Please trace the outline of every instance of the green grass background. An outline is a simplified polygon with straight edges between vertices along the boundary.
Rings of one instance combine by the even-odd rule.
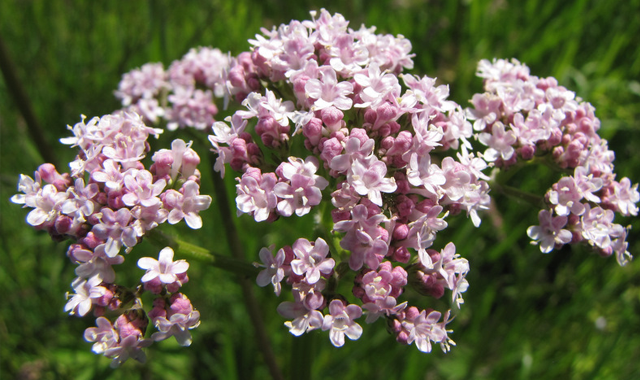
[[[120,107],[113,95],[122,74],[147,62],[163,62],[166,66],[195,46],[213,46],[236,55],[250,47],[246,40],[259,32],[259,28],[287,23],[292,19],[309,19],[308,11],[322,7],[344,15],[354,28],[376,25],[378,33],[402,34],[412,40],[416,74],[427,74],[451,85],[451,98],[464,106],[473,93],[481,91],[481,81],[474,76],[477,60],[514,57],[527,64],[535,76],[552,76],[595,106],[602,123],[601,134],[616,152],[617,173],[640,181],[640,0],[545,1],[469,0],[465,1],[425,0],[329,1],[321,4],[308,1],[102,1],[6,0],[0,2],[0,33],[17,67],[17,75],[26,90],[47,141],[61,164],[72,160],[75,152],[57,142],[83,113],[90,117],[106,114]],[[502,220],[486,218],[478,230],[467,220],[453,220],[447,234],[438,235],[440,247],[452,240],[470,262],[469,287],[462,310],[451,325],[458,346],[445,355],[437,349],[429,355],[395,343],[382,321],[366,326],[362,338],[339,349],[332,347],[326,333],[315,333],[295,342],[274,310],[279,301],[270,289],[255,288],[284,377],[292,377],[300,345],[312,345],[311,374],[316,379],[640,379],[640,263],[636,261],[621,269],[613,258],[603,259],[582,248],[565,249],[544,255],[527,241],[526,228],[537,222],[537,209],[499,197],[495,200]],[[203,323],[194,332],[194,345],[183,349],[171,340],[152,345],[145,365],[128,361],[120,370],[110,370],[109,360],[93,354],[81,334],[94,320],[69,317],[62,312],[74,268],[65,255],[67,244],[52,242],[46,233],[35,232],[23,222],[27,212],[9,202],[20,173],[31,174],[44,160],[30,137],[4,82],[0,79],[0,379],[265,379],[269,374],[254,341],[252,329],[234,276],[218,269],[193,265],[185,291],[201,313]],[[313,230],[311,218],[280,221],[275,226],[259,225],[247,216],[236,220],[247,255],[256,259],[259,248],[273,242],[290,245],[304,230]],[[226,242],[215,202],[212,208],[202,214],[206,226],[200,231],[177,228],[183,239],[226,252]],[[142,242],[118,271],[119,281],[133,284],[142,272],[134,266],[138,256],[157,256],[157,250]],[[541,189],[542,169],[517,176],[518,185],[530,190]],[[640,256],[639,224],[635,217],[616,222],[632,225],[629,252]],[[204,157],[202,166],[205,191],[212,192]],[[171,136],[165,136],[155,147],[167,147]],[[607,322],[603,329],[595,327],[598,320]]]

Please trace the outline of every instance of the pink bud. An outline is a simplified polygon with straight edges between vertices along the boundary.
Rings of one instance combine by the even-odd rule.
[[[58,191],[66,191],[66,188],[70,185],[71,181],[69,177],[69,174],[65,173],[64,175],[59,174],[53,165],[49,163],[46,163],[39,166],[37,170],[41,178],[46,182],[54,185]]]
[[[354,286],[352,290],[353,295],[358,298],[361,299],[366,296],[366,293],[364,289],[360,286]]]
[[[519,153],[523,160],[529,160],[533,158],[535,154],[536,150],[534,145],[524,145],[519,149]]]
[[[164,299],[159,297],[159,298],[154,299],[153,304],[153,308],[148,313],[148,318],[152,320],[152,321],[156,319],[157,318],[162,317],[166,318],[166,309],[165,311],[166,304],[164,300]]]
[[[342,126],[342,120],[344,116],[343,112],[331,105],[330,107],[322,109],[321,114],[322,121],[323,121],[329,130],[334,131],[340,129]]]
[[[396,240],[403,240],[407,238],[409,230],[409,227],[405,224],[401,223],[397,223],[394,229],[393,234],[393,239]]]
[[[396,116],[398,111],[397,108],[392,105],[388,103],[382,103],[377,109],[377,111],[378,121],[382,120],[387,121],[392,119]]]
[[[200,159],[197,153],[192,149],[188,149],[183,153],[182,170],[182,177],[189,177],[194,175],[197,166],[200,162]]]
[[[154,294],[160,294],[163,290],[164,289],[163,284],[160,279],[161,278],[157,277],[153,279],[144,283],[144,289]]]
[[[401,344],[408,345],[408,342],[409,334],[407,331],[403,330],[399,332],[398,331],[396,338],[397,342]]]
[[[402,246],[395,248],[392,259],[401,263],[408,263],[411,258],[411,254],[407,248]]]
[[[107,201],[107,205],[111,208],[115,210],[119,210],[118,209],[127,207],[122,200],[122,196],[124,195],[124,191],[122,190],[120,191],[115,191],[109,192]]]
[[[546,143],[548,147],[552,147],[557,145],[561,143],[562,139],[562,132],[557,129],[552,131],[550,138],[546,141]]]
[[[126,312],[126,313],[119,316],[114,324],[114,325],[118,330],[120,340],[132,335],[141,337],[143,334],[141,330],[137,325],[139,323],[133,323],[133,320],[135,320],[135,311]]]
[[[349,220],[351,216],[351,212],[347,210],[332,209],[331,213],[332,215],[332,219],[334,223],[345,220]]]
[[[409,216],[415,207],[414,201],[410,198],[406,196],[401,194],[396,199],[396,207],[398,211],[399,216],[401,217],[405,217]]]
[[[85,237],[79,240],[79,244],[80,243],[84,245],[89,249],[92,250],[96,248],[96,247],[104,242],[95,236],[93,232],[89,232]]]
[[[242,88],[244,88],[246,84],[245,80],[245,76],[244,69],[241,65],[231,68],[227,77],[232,86]]]
[[[60,215],[55,219],[54,226],[54,227],[58,234],[62,235],[69,234],[73,225],[73,219],[65,215]]]
[[[360,141],[361,145],[365,143],[369,140],[370,137],[368,135],[366,130],[362,128],[353,128],[350,132],[349,136],[358,138]]]
[[[101,297],[94,300],[94,303],[100,306],[104,307],[108,306],[112,299],[114,295],[112,291],[111,290],[107,288],[104,295]]]
[[[388,136],[390,134],[391,128],[386,124],[381,126],[380,127],[378,130],[378,135],[382,137]]]
[[[314,146],[318,145],[322,136],[322,120],[317,118],[312,118],[302,129],[303,134],[311,143]]]
[[[405,310],[405,319],[412,322],[420,315],[420,312],[418,308],[414,306],[411,306]]]
[[[554,148],[552,152],[552,155],[555,160],[557,160],[562,156],[564,152],[564,148],[562,146],[558,146]]]
[[[365,122],[372,125],[376,122],[377,116],[377,114],[375,110],[368,108],[365,112],[364,118]]]
[[[390,121],[386,124],[389,126],[391,135],[392,134],[396,134],[400,131],[401,127],[401,126],[398,122],[394,121]]]
[[[259,79],[256,74],[252,74],[248,76],[247,83],[249,90],[255,91],[259,90],[261,85]]]
[[[395,138],[391,136],[386,136],[388,137],[384,137],[380,143],[380,148],[385,150],[386,151],[387,151],[392,148],[394,144]]]
[[[193,307],[189,299],[182,293],[178,293],[173,295],[170,299],[171,304],[170,309],[168,314],[180,314],[189,315],[193,311]]]
[[[338,139],[334,137],[324,142],[321,147],[320,147],[322,151],[319,158],[328,163],[332,161],[330,160],[341,153],[343,149],[342,145]]]
[[[164,177],[170,174],[172,165],[174,161],[173,152],[169,150],[164,149],[156,152],[153,156],[154,163],[152,167],[155,171],[155,175],[158,177]],[[154,172],[152,169],[152,173]]]
[[[305,94],[305,86],[307,82],[310,78],[308,76],[304,75],[299,75],[293,80],[293,84],[294,92],[300,94]]]

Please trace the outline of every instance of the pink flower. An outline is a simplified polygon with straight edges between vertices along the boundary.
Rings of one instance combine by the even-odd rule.
[[[323,325],[323,316],[321,312],[317,310],[308,310],[303,303],[295,302],[282,302],[277,308],[278,313],[287,318],[291,318],[294,320],[285,322],[285,325],[294,336],[299,336],[306,332],[321,328]]]
[[[381,232],[385,230],[379,224],[388,221],[382,213],[374,214],[370,217],[366,205],[360,204],[351,209],[351,220],[343,220],[334,224],[334,230],[346,232],[340,243],[341,247],[352,252],[349,261],[349,265],[352,270],[359,270],[366,263],[369,268],[375,270],[381,262],[378,256],[383,256],[387,253],[389,246]]]
[[[161,90],[169,87],[166,79],[166,75],[162,63],[148,63],[140,67],[124,74],[118,86],[118,90],[115,93],[116,98],[121,99],[122,105],[126,107],[136,103],[140,99],[150,99],[157,95]]]
[[[325,307],[326,303],[323,295],[322,294],[326,286],[326,279],[320,278],[316,283],[310,284],[304,277],[301,281],[292,283],[292,291],[295,302],[302,303],[308,310],[321,309]]]
[[[69,187],[68,191],[69,198],[62,204],[61,211],[64,214],[73,216],[78,222],[82,223],[86,221],[86,218],[93,214],[96,203],[92,200],[99,191],[98,185],[94,183],[85,186],[83,178],[78,178],[75,182],[75,186]]]
[[[354,161],[347,176],[347,180],[357,193],[363,196],[367,196],[372,203],[379,206],[383,206],[381,192],[388,193],[393,193],[397,188],[394,178],[385,178],[387,171],[387,167],[385,163],[377,159],[377,157],[372,155],[368,159],[363,161],[359,160]]]
[[[322,326],[323,331],[330,330],[330,340],[335,347],[340,347],[344,345],[345,341],[345,335],[352,340],[357,340],[362,334],[363,328],[353,320],[362,317],[362,310],[359,306],[352,304],[345,307],[342,301],[335,299],[330,303],[329,308],[330,314],[324,316],[324,320]]]
[[[337,36],[333,39],[331,48],[329,50],[331,57],[329,60],[329,65],[338,73],[344,77],[348,77],[352,76],[354,72],[359,71],[361,67],[366,65],[369,59],[366,47],[356,42],[353,35],[345,33]]]
[[[111,365],[112,369],[118,367],[128,359],[132,358],[142,363],[146,362],[146,356],[142,349],[150,345],[154,342],[148,339],[144,339],[144,332],[148,324],[146,316],[138,310],[130,310],[119,316],[113,326],[117,332],[118,343],[114,345],[109,344],[110,337],[108,324],[104,321],[100,322],[100,330],[97,331],[96,338],[101,338],[102,342],[106,340],[107,346],[103,352],[104,356],[113,359]],[[93,334],[89,333],[89,338],[94,338]]]
[[[166,116],[168,121],[167,129],[171,130],[175,130],[179,127],[193,127],[199,130],[204,130],[210,127],[214,122],[214,116],[219,112],[212,98],[213,94],[208,90],[204,91],[190,87],[174,87],[174,92],[166,98],[172,103],[172,108],[167,109]]]
[[[109,257],[106,252],[106,244],[100,244],[91,250],[83,245],[79,245],[75,244],[70,246],[68,251],[68,255],[78,266],[74,272],[80,277],[89,278],[98,275],[106,283],[113,283],[115,280],[115,272],[112,266],[123,263],[125,258],[121,255],[116,255],[113,257]]]
[[[60,209],[64,201],[68,200],[68,194],[65,192],[58,192],[54,185],[47,184],[34,195],[36,196],[27,196],[24,198],[26,206],[34,208],[27,216],[27,223],[35,227],[54,221],[56,217],[60,214]]]
[[[470,102],[475,107],[471,109],[467,109],[467,118],[475,121],[472,128],[476,131],[481,131],[485,130],[486,126],[494,123],[497,119],[500,112],[500,107],[502,103],[501,99],[495,95],[490,93],[486,93],[482,94],[474,94]]]
[[[337,82],[336,73],[332,68],[325,67],[321,69],[321,80],[315,79],[310,79],[306,82],[305,87],[306,95],[310,98],[316,99],[311,110],[320,110],[332,106],[342,110],[346,110],[350,109],[353,103],[352,99],[347,97],[353,93],[353,84],[349,82]]]
[[[103,354],[107,349],[115,347],[118,345],[119,337],[117,332],[114,328],[109,320],[103,317],[98,317],[96,320],[96,326],[98,327],[87,328],[84,333],[84,338],[89,342],[93,342],[92,351],[96,354]]]
[[[415,186],[423,186],[427,193],[433,196],[438,197],[440,187],[446,183],[446,178],[441,168],[436,165],[431,163],[431,158],[429,154],[421,157],[414,153],[411,157],[409,165],[407,169],[407,178],[410,183]]]
[[[613,183],[614,197],[609,198],[611,202],[616,205],[620,213],[625,216],[631,215],[636,216],[638,215],[638,206],[636,205],[640,200],[640,194],[638,191],[638,184],[631,185],[631,181],[625,177],[619,183],[615,181]]]
[[[132,214],[130,210],[126,208],[122,208],[115,212],[110,208],[104,207],[99,211],[102,215],[99,224],[94,225],[92,232],[100,239],[106,242],[105,251],[108,257],[113,258],[118,254],[123,244],[130,248],[137,244],[138,231],[130,223],[132,218]]]
[[[128,191],[122,198],[123,203],[128,206],[134,206],[138,204],[144,207],[151,207],[161,202],[158,196],[164,189],[166,185],[166,181],[161,179],[153,183],[153,177],[151,173],[145,170],[133,169],[126,174],[125,173],[124,181],[126,188]]]
[[[266,268],[260,272],[257,277],[257,284],[262,287],[267,286],[270,282],[274,287],[274,291],[277,296],[279,296],[281,292],[281,282],[284,278],[285,274],[284,264],[285,258],[285,253],[283,249],[278,250],[275,259],[269,248],[262,248],[259,253],[259,257],[264,264],[259,266]]]
[[[188,330],[196,328],[200,325],[200,313],[194,309],[189,299],[183,293],[177,293],[172,296],[170,300],[171,303],[165,316],[161,315],[153,318],[152,322],[159,331],[150,336],[154,341],[158,341],[167,339],[173,335],[177,341],[181,346],[189,346],[192,342],[192,336]]]
[[[166,247],[160,251],[158,260],[148,257],[143,257],[138,260],[138,266],[142,269],[148,270],[141,279],[142,282],[149,282],[158,277],[163,284],[169,285],[177,282],[181,285],[179,277],[185,273],[189,269],[189,264],[184,260],[173,261],[174,252],[172,248]]]
[[[449,96],[449,89],[447,85],[443,85],[435,86],[436,79],[425,76],[421,78],[408,74],[404,74],[402,78],[405,84],[409,89],[405,95],[409,104],[421,103],[428,111],[434,110],[440,112],[447,112],[455,109],[456,103],[445,99]]]
[[[441,317],[441,313],[436,311],[429,311],[423,310],[415,319],[410,330],[410,334],[407,343],[410,344],[414,341],[417,348],[421,351],[427,353],[431,352],[432,347],[430,342],[439,343],[443,346],[443,351],[447,352],[448,344],[453,342],[449,339],[448,340],[447,332],[444,328],[443,324],[447,323],[446,318],[444,323],[438,323]]]
[[[212,201],[211,197],[207,195],[199,195],[199,184],[193,180],[189,180],[182,186],[181,193],[175,192],[176,197],[172,198],[171,207],[167,221],[171,224],[175,224],[184,219],[188,226],[193,229],[198,229],[202,227],[202,219],[199,215],[199,212],[208,209]]]
[[[448,213],[445,213],[440,219],[439,217],[443,210],[443,206],[437,205],[430,208],[428,212],[419,217],[416,221],[411,223],[409,233],[410,238],[409,242],[410,246],[418,250],[420,260],[423,265],[428,268],[432,268],[433,264],[428,254],[426,254],[426,249],[430,247],[435,240],[437,232],[445,229],[448,225],[445,219]]]
[[[354,105],[356,107],[363,108],[367,107],[376,108],[383,101],[387,94],[391,93],[396,97],[400,95],[400,86],[397,77],[390,73],[382,73],[377,62],[373,62],[362,72],[354,75],[354,81],[358,84],[363,87],[360,97],[363,101],[363,103]]]
[[[66,304],[64,310],[66,312],[70,312],[71,315],[85,316],[91,309],[93,300],[101,298],[106,293],[106,288],[99,285],[102,283],[102,279],[97,275],[96,275],[89,279],[77,278],[73,281],[72,286],[76,292]]]
[[[362,289],[364,292],[362,299],[364,303],[363,307],[368,311],[366,321],[368,323],[372,323],[381,316],[395,314],[402,310],[406,307],[406,302],[396,306],[397,301],[396,298],[402,293],[404,285],[407,285],[407,274],[402,267],[398,267],[391,269],[391,263],[386,260],[380,267],[378,272],[374,271],[367,272],[362,278]],[[354,295],[356,290],[354,289]]]
[[[541,210],[538,215],[540,223],[540,226],[532,226],[527,229],[527,233],[530,238],[534,240],[534,244],[540,244],[540,250],[544,253],[548,253],[553,250],[556,244],[562,245],[571,242],[572,238],[571,232],[565,229],[561,229],[567,224],[568,216],[561,216],[553,217],[551,212],[548,210]]]
[[[428,155],[428,153],[437,147],[442,145],[442,141],[444,137],[444,133],[442,128],[432,123],[432,118],[428,112],[420,112],[412,115],[411,121],[415,134],[412,143],[413,149],[407,152],[402,156],[407,162],[410,158],[411,153],[417,153],[420,157]]]
[[[318,168],[318,160],[314,157],[309,157],[303,162],[301,158],[293,157],[289,157],[289,163],[281,163],[276,172],[281,176],[291,181],[289,182],[278,182],[273,189],[275,194],[283,200],[278,202],[277,209],[280,214],[287,217],[292,215],[295,212],[299,217],[310,212],[312,206],[318,205],[322,199],[322,195],[321,190],[325,188],[329,183],[326,179],[314,174]]]
[[[274,189],[277,179],[274,173],[269,173],[261,174],[259,169],[250,169],[245,172],[241,178],[236,178],[239,182],[236,186],[237,192],[236,203],[238,210],[238,214],[243,213],[251,214],[257,222],[265,221],[275,209],[278,201]]]
[[[505,161],[509,160],[515,152],[513,146],[517,141],[515,133],[511,130],[505,132],[505,127],[501,122],[497,121],[492,125],[492,133],[480,133],[478,139],[480,142],[489,147],[484,154],[484,158],[488,161],[495,161],[499,158],[501,158]]]
[[[359,159],[363,160],[372,155],[375,144],[375,140],[371,139],[367,139],[366,141],[362,141],[358,137],[353,136],[353,131],[346,141],[345,146],[345,153],[335,156],[331,159],[329,167],[334,170],[345,174],[352,166],[353,162]]]
[[[329,253],[329,248],[326,242],[321,238],[317,238],[313,245],[306,239],[302,238],[297,240],[292,246],[294,254],[298,257],[291,262],[291,267],[293,272],[298,275],[305,275],[306,281],[310,284],[316,283],[322,275],[328,276],[332,271],[335,265],[334,259],[326,257]]]
[[[120,191],[124,184],[124,175],[121,171],[121,167],[115,160],[111,159],[106,159],[103,163],[102,167],[94,170],[91,174],[92,179],[97,182],[104,183],[106,188],[110,191]]]
[[[37,197],[38,193],[41,188],[41,179],[39,173],[35,172],[36,181],[34,181],[31,177],[21,174],[20,173],[18,185],[18,190],[24,194],[17,194],[13,195],[10,199],[12,203],[21,204],[25,205],[22,207],[34,207],[35,203],[35,197]]]
[[[613,239],[621,236],[625,233],[625,229],[621,225],[613,223],[614,213],[612,210],[605,210],[600,207],[591,208],[587,203],[584,214],[580,218],[580,226],[582,230],[582,237],[591,245],[604,250],[610,247]]]
[[[555,212],[560,216],[567,216],[571,214],[582,215],[585,210],[585,205],[580,202],[583,197],[581,191],[577,186],[574,178],[570,176],[567,176],[560,179],[553,187],[553,189],[548,192],[548,198],[550,203],[555,206]]]

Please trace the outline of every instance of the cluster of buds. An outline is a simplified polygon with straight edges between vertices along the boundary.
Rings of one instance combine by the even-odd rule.
[[[499,167],[506,169],[520,161],[527,161],[540,157],[546,157],[566,173],[546,194],[545,201],[547,207],[539,212],[539,225],[528,228],[528,234],[540,248],[542,252],[547,253],[565,244],[586,242],[604,256],[615,254],[620,265],[624,265],[631,256],[627,250],[628,244],[626,240],[628,229],[613,222],[615,212],[625,216],[637,216],[639,210],[636,204],[640,199],[638,184],[632,185],[628,177],[616,182],[613,162],[615,154],[608,149],[607,142],[597,134],[600,124],[592,105],[575,97],[574,93],[559,85],[554,78],[541,78],[531,75],[528,67],[517,61],[495,60],[491,62],[483,60],[478,65],[478,76],[484,78],[485,93],[473,95],[472,102],[474,108],[468,110],[468,117],[475,120],[474,125],[477,139],[487,147],[483,158]]]
[[[147,170],[141,161],[149,152],[148,136],[161,134],[162,130],[146,126],[136,113],[119,112],[114,114],[93,118],[87,123],[83,120],[70,128],[74,136],[60,140],[79,149],[76,159],[70,163],[71,173],[59,174],[51,164],[41,165],[35,173],[35,179],[21,174],[18,187],[22,193],[12,197],[11,201],[32,209],[27,216],[27,223],[37,229],[48,231],[54,239],[69,238],[73,240],[66,254],[76,266],[77,277],[72,283],[73,292],[64,310],[76,316],[85,316],[93,309],[95,315],[100,317],[97,332],[86,333],[96,342],[94,350],[114,359],[114,363],[118,364],[130,356],[140,358],[142,354],[132,353],[147,344],[143,339],[147,321],[143,313],[126,311],[136,305],[143,291],[148,290],[167,299],[167,308],[173,308],[168,293],[173,293],[178,298],[177,288],[187,281],[185,264],[178,265],[179,275],[175,281],[167,282],[167,272],[177,268],[169,264],[173,255],[160,254],[160,265],[153,266],[148,259],[141,259],[140,267],[149,271],[141,280],[145,284],[144,288],[131,289],[117,284],[114,266],[125,262],[123,253],[129,253],[147,232],[166,222],[174,224],[184,220],[190,228],[198,229],[203,225],[199,212],[208,208],[211,202],[211,196],[199,194],[200,174],[196,167],[200,160],[190,144],[178,139],[173,141],[171,150],[163,149],[154,153],[152,166]],[[157,318],[172,318],[170,313],[157,310],[152,323],[167,336],[166,322]],[[111,330],[106,329],[108,321],[103,315],[115,311],[123,313]],[[152,278],[150,273],[164,273]]]

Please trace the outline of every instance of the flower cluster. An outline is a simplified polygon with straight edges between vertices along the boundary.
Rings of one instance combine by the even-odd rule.
[[[202,48],[192,49],[180,60],[174,61],[172,65],[165,71],[161,63],[149,63],[124,75],[115,94],[127,111],[141,114],[146,122],[156,123],[162,120],[167,121],[167,128],[171,130],[187,127],[203,130],[210,128],[218,111],[213,98],[222,98],[226,93],[226,72],[230,65],[230,57],[224,54],[218,49]]]
[[[142,362],[146,361],[146,356],[142,348],[148,347],[155,341],[160,341],[174,336],[180,345],[187,346],[191,344],[191,335],[188,330],[195,328],[199,325],[199,312],[194,309],[189,299],[183,294],[177,292],[181,285],[189,280],[186,274],[189,264],[184,260],[173,261],[174,251],[168,246],[161,251],[158,260],[148,257],[141,258],[138,262],[139,267],[148,270],[141,280],[144,284],[144,288],[154,294],[153,308],[146,314],[138,301],[141,295],[141,290],[128,296],[135,297],[136,301],[132,308],[124,310],[113,324],[103,316],[99,316],[96,321],[96,327],[86,328],[84,336],[88,342],[93,342],[93,352],[112,359],[111,367],[117,367],[131,357]],[[144,338],[150,321],[157,330],[148,338]],[[125,293],[126,289],[120,289],[120,298]],[[111,304],[112,309],[122,309],[122,305],[114,308]]]
[[[200,160],[196,152],[184,140],[175,139],[170,150],[164,149],[155,152],[148,171],[141,161],[149,151],[148,137],[160,134],[162,130],[146,126],[136,113],[119,112],[82,121],[69,128],[75,136],[60,140],[79,149],[76,159],[70,163],[71,173],[60,174],[51,164],[42,164],[35,173],[35,179],[21,174],[18,188],[22,193],[12,197],[11,201],[32,209],[27,216],[27,223],[37,229],[48,231],[54,239],[70,238],[74,241],[67,251],[68,258],[77,266],[75,272],[78,277],[71,284],[75,294],[70,296],[64,310],[73,315],[86,316],[93,308],[95,316],[101,316],[109,309],[123,312],[110,333],[104,316],[98,323],[99,331],[88,334],[97,342],[93,349],[122,362],[129,356],[140,358],[140,354],[133,355],[132,351],[144,346],[145,319],[136,314],[125,311],[140,296],[139,292],[117,284],[114,266],[125,262],[122,252],[129,253],[147,232],[165,222],[175,224],[184,219],[191,228],[200,228],[202,224],[199,212],[208,208],[211,202],[211,196],[199,194],[200,174],[196,167]],[[168,292],[174,292],[187,280],[185,263],[168,267],[171,257],[161,254],[159,270],[147,260],[142,262],[141,267],[150,271],[141,279],[147,289],[158,295],[164,285]],[[178,276],[174,281],[168,281],[169,275],[151,276],[159,271],[164,273],[168,268]]]
[[[487,147],[483,157],[498,167],[508,168],[519,161],[527,161],[539,157],[548,157],[560,168],[568,172],[545,195],[547,207],[539,212],[539,225],[530,227],[527,232],[544,254],[567,243],[586,242],[604,256],[615,254],[619,263],[623,266],[631,256],[627,250],[627,229],[613,222],[615,212],[625,216],[637,216],[639,210],[636,204],[640,199],[638,184],[632,185],[628,177],[617,181],[613,163],[615,153],[608,149],[607,142],[597,134],[600,124],[592,105],[577,98],[574,93],[559,85],[554,78],[541,78],[531,75],[528,67],[517,61],[495,60],[491,62],[484,60],[478,64],[478,75],[484,79],[485,93],[474,95],[471,101],[474,107],[468,110],[468,117],[475,120],[474,125],[477,139]]]
[[[413,66],[410,42],[400,36],[376,35],[373,28],[350,29],[342,16],[322,10],[317,19],[283,25],[252,40],[251,64],[244,65],[244,73],[268,83],[262,90],[248,93],[242,103],[245,107],[223,122],[216,122],[210,140],[218,157],[215,168],[223,174],[225,163],[243,174],[238,179],[236,202],[239,214],[248,213],[258,222],[308,213],[327,196],[332,202],[333,232],[341,241],[332,253],[326,241],[319,237],[313,244],[304,238],[278,251],[275,258],[263,250],[260,255],[266,268],[258,278],[259,285],[273,284],[279,295],[283,279],[292,286],[294,302],[284,302],[277,310],[292,321],[286,323],[294,336],[318,328],[329,330],[332,344],[342,346],[345,336],[356,340],[363,331],[353,320],[366,311],[369,324],[383,315],[391,321],[400,342],[415,343],[422,350],[431,350],[429,339],[447,349],[450,341],[446,333],[426,335],[423,322],[443,327],[448,321],[448,311],[443,322],[433,318],[440,313],[429,310],[430,317],[417,324],[414,309],[398,299],[408,285],[431,297],[441,298],[446,287],[459,306],[467,286],[465,276],[469,269],[468,262],[455,253],[455,247],[451,242],[441,253],[430,249],[438,232],[447,226],[446,217],[465,211],[477,226],[481,223],[477,212],[487,207],[489,202],[487,176],[482,173],[487,163],[468,151],[473,130],[460,106],[448,99],[448,86],[436,85],[436,79],[405,74],[400,82],[398,73]],[[346,271],[351,270],[356,279],[352,291],[362,305],[346,302],[347,297],[333,292],[326,284],[347,275],[334,270],[336,261],[344,263]],[[306,158],[288,155],[297,140],[308,150]],[[450,149],[461,149],[455,158],[441,156]],[[291,98],[281,99],[276,94],[291,94]],[[328,307],[329,314],[321,314]]]

